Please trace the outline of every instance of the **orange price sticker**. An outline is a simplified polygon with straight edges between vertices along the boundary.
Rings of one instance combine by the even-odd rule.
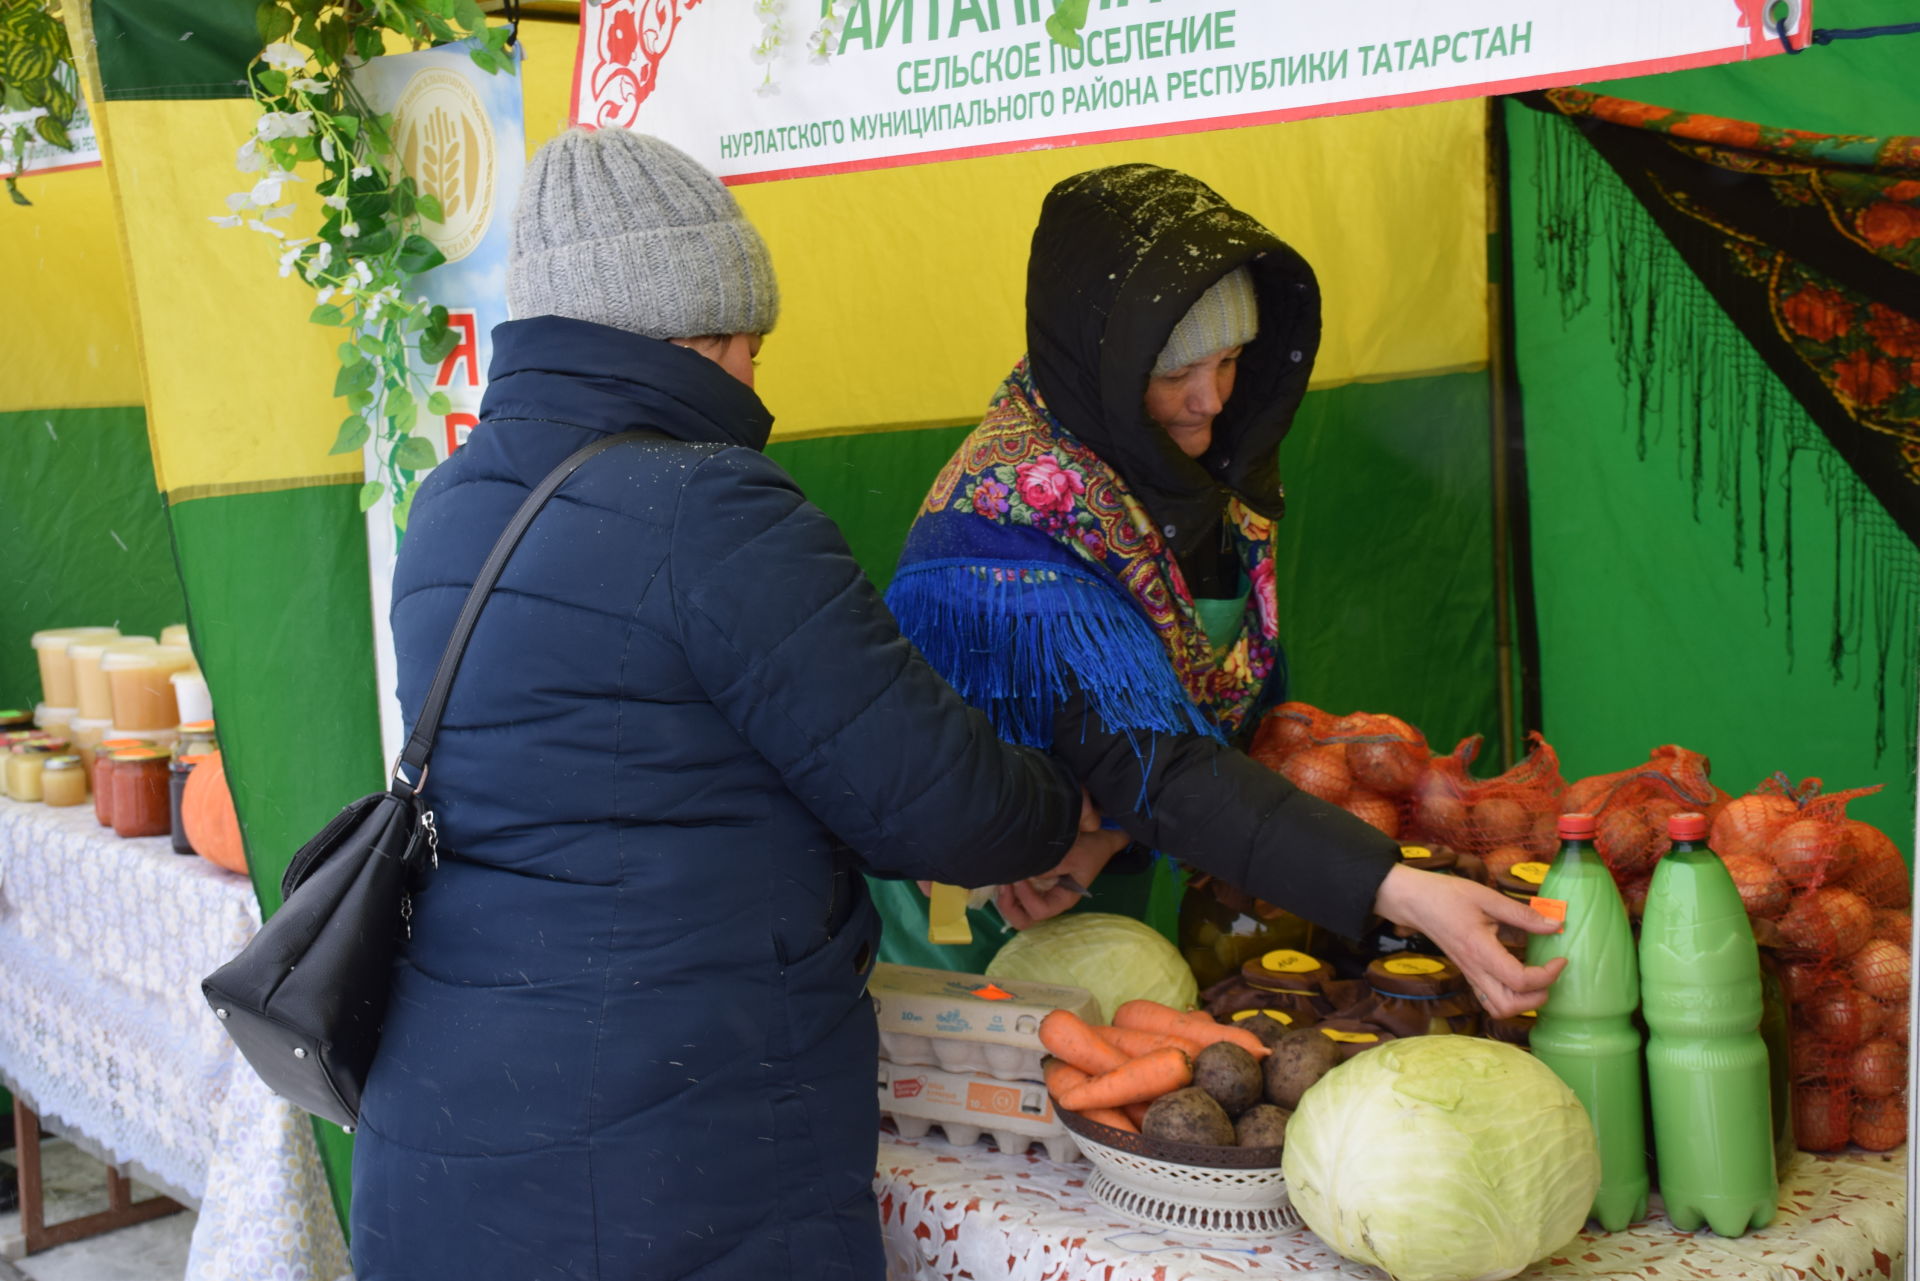
[[[990,983],[972,990],[970,994],[980,999],[992,1001],[1003,1001],[1015,999],[1013,994],[1007,992],[995,984]]]
[[[1564,926],[1567,914],[1567,901],[1537,896],[1528,901],[1534,911]]]

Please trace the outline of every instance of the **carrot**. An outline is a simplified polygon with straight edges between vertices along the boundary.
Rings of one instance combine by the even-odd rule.
[[[1259,1059],[1271,1052],[1252,1033],[1242,1028],[1222,1026],[1203,1013],[1183,1013],[1156,1002],[1138,999],[1123,1003],[1115,1013],[1114,1022],[1116,1026],[1193,1041],[1202,1046],[1225,1040],[1240,1046]]]
[[[1145,1116],[1151,1105],[1145,1102],[1126,1105],[1121,1111],[1137,1126],[1143,1125]]]
[[[1064,1108],[1083,1113],[1090,1108],[1116,1108],[1148,1101],[1192,1083],[1192,1063],[1184,1051],[1169,1047],[1154,1051],[1098,1076],[1066,1092],[1059,1101]]]
[[[1085,1118],[1110,1127],[1131,1133],[1139,1133],[1137,1126],[1131,1121],[1128,1115],[1114,1109],[1094,1108],[1082,1114]]]
[[[1054,1010],[1043,1018],[1039,1031],[1040,1041],[1050,1053],[1090,1075],[1098,1075],[1118,1068],[1127,1062],[1128,1056],[1101,1039],[1091,1026],[1070,1011]]]
[[[1156,1049],[1172,1047],[1186,1051],[1190,1056],[1199,1052],[1203,1045],[1189,1038],[1142,1031],[1138,1029],[1113,1026],[1095,1026],[1093,1031],[1104,1040],[1130,1057],[1140,1057]]]
[[[1049,1057],[1044,1060],[1043,1067],[1044,1078],[1049,1094],[1057,1099],[1068,1090],[1091,1079],[1088,1074],[1060,1059]]]

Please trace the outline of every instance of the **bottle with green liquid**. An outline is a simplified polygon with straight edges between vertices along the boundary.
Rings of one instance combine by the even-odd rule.
[[[1672,848],[1656,868],[1643,918],[1640,951],[1644,1012],[1649,1027],[1648,1072],[1661,1190],[1669,1219],[1683,1231],[1694,1231],[1704,1223],[1721,1236],[1736,1237],[1773,1221],[1777,1197],[1768,1049],[1761,1035],[1762,981],[1757,948],[1738,890],[1720,859],[1706,846],[1707,820],[1699,814],[1677,814],[1668,821]]]
[[[1582,813],[1559,818],[1560,849],[1535,899],[1535,910],[1565,908],[1561,933],[1529,936],[1527,964],[1538,966],[1563,956],[1568,962],[1540,1010],[1531,1037],[1531,1051],[1566,1083],[1586,1108],[1595,1128],[1601,1161],[1601,1182],[1590,1214],[1605,1231],[1618,1231],[1646,1217],[1649,1183],[1646,1165],[1640,1035],[1631,1018],[1639,1002],[1640,986],[1634,944],[1626,910],[1610,872],[1593,845],[1595,818]]]

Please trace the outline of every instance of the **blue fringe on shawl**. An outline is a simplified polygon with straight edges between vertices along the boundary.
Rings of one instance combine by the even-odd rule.
[[[1220,735],[1218,727],[1189,700],[1165,651],[1145,617],[1124,590],[1092,569],[1040,559],[1007,560],[978,558],[909,560],[893,580],[885,598],[903,633],[968,703],[986,712],[1003,739],[1042,750],[1054,745],[1054,719],[1069,690],[1069,673],[1109,729]]]

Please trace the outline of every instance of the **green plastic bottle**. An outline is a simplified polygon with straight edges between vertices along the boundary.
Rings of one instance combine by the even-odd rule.
[[[1707,820],[1699,814],[1677,814],[1668,821],[1672,848],[1656,868],[1643,918],[1640,951],[1644,1012],[1650,1031],[1648,1050],[1649,1084],[1663,1198],[1669,1219],[1683,1231],[1694,1231],[1704,1222],[1720,1235],[1733,1238],[1771,1223],[1777,1195],[1768,1049],[1760,1033],[1763,999],[1758,951],[1737,888],[1720,859],[1705,844]]]
[[[1586,1107],[1595,1129],[1601,1160],[1601,1181],[1590,1215],[1608,1232],[1620,1230],[1646,1217],[1649,1186],[1646,1164],[1640,1033],[1632,1021],[1639,999],[1639,979],[1633,939],[1625,907],[1609,871],[1592,844],[1596,824],[1592,815],[1571,814],[1560,817],[1558,831],[1562,844],[1535,900],[1535,909],[1564,903],[1565,919],[1561,933],[1529,936],[1527,964],[1540,966],[1559,956],[1568,961],[1540,1011],[1530,1040],[1533,1053],[1565,1082]]]

